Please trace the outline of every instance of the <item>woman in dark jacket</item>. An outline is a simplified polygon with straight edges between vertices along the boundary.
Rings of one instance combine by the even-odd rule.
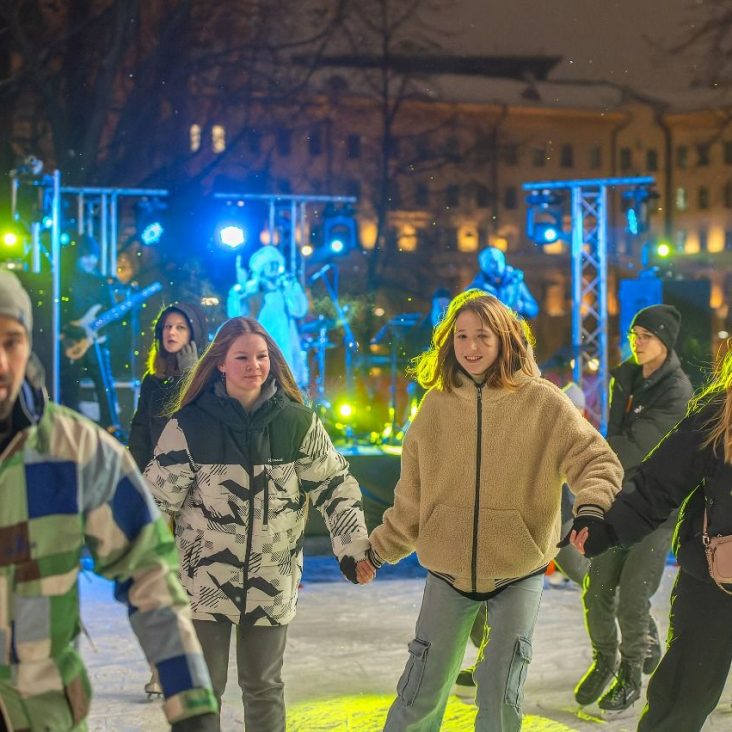
[[[726,355],[716,377],[692,403],[689,414],[661,443],[626,484],[603,520],[576,519],[569,540],[587,556],[597,556],[612,546],[630,546],[640,541],[668,518],[677,507],[681,508],[674,540],[674,549],[680,568],[672,593],[670,623],[666,652],[650,680],[647,693],[647,704],[639,723],[638,732],[694,732],[702,729],[707,717],[717,705],[727,678],[732,658],[732,585],[718,585],[711,577],[704,544],[704,518],[708,521],[707,536],[732,536],[732,354],[731,350]]]
[[[225,323],[182,386],[176,410],[163,430],[145,474],[158,506],[175,521],[176,542],[181,560],[181,581],[189,596],[195,626],[219,701],[226,685],[232,625],[236,636],[238,681],[243,693],[245,728],[261,732],[285,732],[284,688],[281,673],[288,624],[294,616],[302,565],[302,549],[308,500],[323,514],[342,571],[353,582],[368,583],[375,574],[364,557],[369,545],[358,486],[315,413],[304,405],[291,372],[279,348],[256,320],[239,316]]]
[[[128,446],[140,470],[144,470],[153,455],[153,449],[167,421],[166,410],[175,397],[177,388],[185,375],[195,364],[199,355],[206,347],[208,340],[206,316],[199,306],[189,303],[176,303],[163,309],[156,320],[154,327],[154,339],[148,359],[148,369],[142,381],[137,407],[131,423]]]

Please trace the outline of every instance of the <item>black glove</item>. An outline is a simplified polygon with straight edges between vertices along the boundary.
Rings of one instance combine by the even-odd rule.
[[[194,341],[191,341],[184,346],[176,355],[178,368],[180,373],[185,373],[194,367],[198,359],[198,355],[196,345]]]
[[[219,732],[220,726],[218,714],[209,713],[188,718],[179,721],[172,724],[171,728],[171,732]]]
[[[358,584],[356,573],[356,562],[353,556],[346,555],[339,561],[340,570],[347,580],[354,584]]]
[[[572,532],[579,532],[584,528],[588,528],[589,532],[587,539],[584,546],[584,556],[590,558],[603,553],[613,546],[617,545],[617,537],[611,526],[602,519],[595,516],[585,515],[581,515],[576,517],[570,530],[557,546],[561,548],[569,544],[569,538]]]

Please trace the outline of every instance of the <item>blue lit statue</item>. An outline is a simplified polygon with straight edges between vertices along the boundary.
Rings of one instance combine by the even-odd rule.
[[[524,281],[523,271],[506,264],[505,254],[497,248],[488,246],[481,251],[478,258],[480,270],[467,289],[477,288],[495,296],[503,303],[525,318],[535,318],[539,311],[539,306]]]
[[[232,317],[244,315],[256,318],[278,345],[290,367],[299,386],[303,389],[307,384],[307,364],[301,349],[297,320],[305,316],[309,306],[307,297],[299,281],[286,271],[284,256],[273,246],[264,246],[254,252],[250,258],[248,270],[242,266],[240,256],[236,260],[237,283],[230,289],[227,304],[227,316]]]

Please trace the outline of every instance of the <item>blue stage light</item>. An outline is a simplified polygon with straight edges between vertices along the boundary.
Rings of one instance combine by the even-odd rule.
[[[335,254],[339,254],[343,252],[345,246],[344,242],[340,239],[334,239],[330,241],[330,247],[331,251]]]
[[[154,221],[147,224],[142,231],[140,235],[140,239],[144,245],[149,246],[159,243],[164,231],[163,225],[158,221]]]
[[[246,238],[244,229],[240,226],[232,224],[222,227],[219,232],[219,237],[221,244],[232,249],[238,248],[244,244]]]
[[[640,233],[640,229],[637,212],[634,208],[628,208],[626,212],[627,230],[631,235],[637,235]]]

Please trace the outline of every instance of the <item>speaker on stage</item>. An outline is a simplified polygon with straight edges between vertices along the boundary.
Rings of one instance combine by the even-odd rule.
[[[682,369],[686,372],[695,388],[701,385],[707,378],[712,361],[712,312],[709,306],[711,287],[709,280],[663,280],[652,276],[622,280],[619,286],[621,351],[625,359],[630,353],[627,343],[627,334],[634,315],[640,309],[656,304],[666,304],[675,306],[681,314],[681,327],[675,349],[681,361]]]

